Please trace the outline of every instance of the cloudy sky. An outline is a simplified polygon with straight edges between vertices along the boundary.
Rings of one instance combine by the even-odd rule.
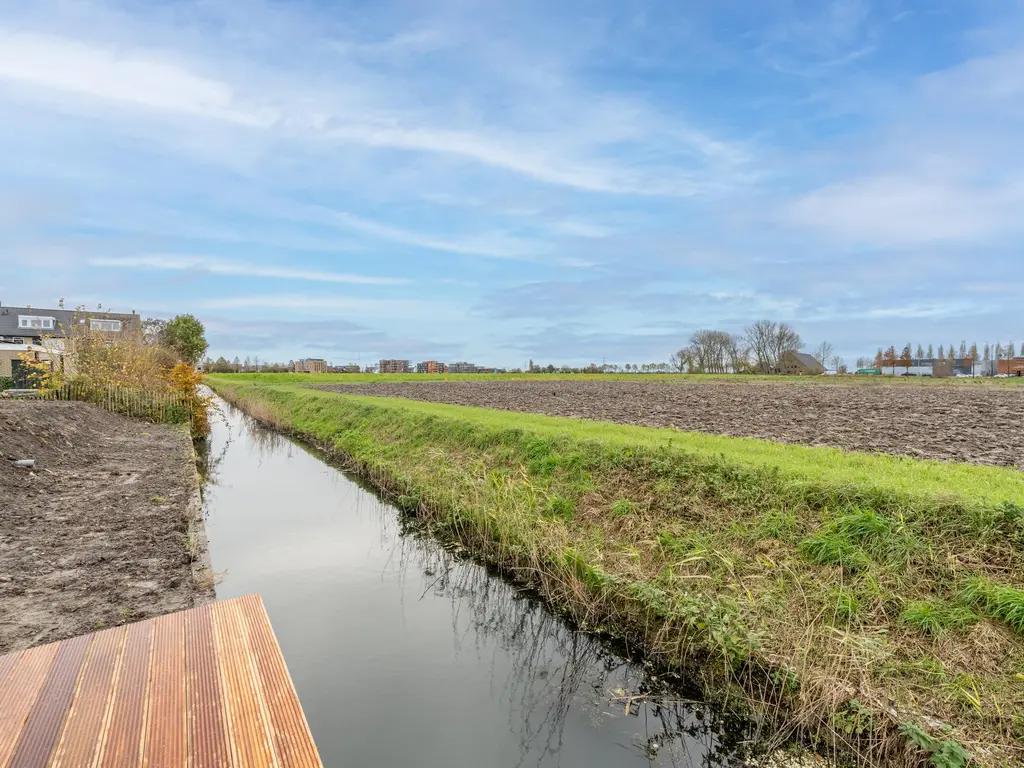
[[[337,363],[383,357],[454,360],[512,366],[526,362],[663,361],[700,326],[737,330],[761,316],[792,322],[810,345],[827,338],[849,361],[884,344],[1005,341],[1024,336],[1024,140],[1024,4],[1018,0],[719,0],[713,3],[670,0],[460,0],[344,2],[217,0],[0,0],[0,303],[46,306],[57,300],[160,316],[190,311],[206,322],[212,354],[281,360],[318,355]]]

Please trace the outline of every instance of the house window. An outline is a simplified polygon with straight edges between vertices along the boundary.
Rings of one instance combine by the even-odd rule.
[[[18,327],[21,329],[28,329],[51,330],[55,328],[55,318],[51,317],[37,316],[30,316],[18,315]]]
[[[117,320],[90,319],[90,331],[120,332],[122,328],[122,322]]]

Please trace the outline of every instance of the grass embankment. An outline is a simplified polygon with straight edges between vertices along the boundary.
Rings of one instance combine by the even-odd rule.
[[[539,589],[581,624],[630,638],[666,663],[692,669],[710,697],[739,706],[765,724],[764,735],[783,739],[800,736],[873,765],[1003,766],[1024,762],[1024,475],[1016,471],[848,453],[836,450],[417,402],[341,395],[287,384],[264,386],[232,376],[211,376],[211,386],[260,420],[303,436],[350,462],[404,507]]]
[[[654,381],[682,382],[725,381],[740,383],[751,382],[773,383],[783,385],[830,386],[834,385],[855,386],[899,385],[908,386],[1024,386],[1024,378],[933,378],[893,376],[888,374],[881,376],[797,376],[718,374],[634,374],[620,373],[598,374],[530,374],[526,373],[490,374],[316,374],[291,373],[241,373],[237,374],[213,374],[223,381],[275,384],[362,384],[380,382],[400,383],[405,382],[510,380],[546,381],[569,380],[596,381],[623,380],[643,382]]]

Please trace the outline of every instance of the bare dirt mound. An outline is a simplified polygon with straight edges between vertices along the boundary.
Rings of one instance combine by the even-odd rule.
[[[195,591],[186,540],[189,503],[195,490],[195,474],[189,437],[183,430],[115,415],[89,404],[70,402],[0,401],[0,654],[192,606]],[[16,459],[36,459],[36,470],[17,469],[10,461]]]
[[[381,383],[377,384],[320,386],[315,388],[357,394],[398,397],[435,402],[698,431],[717,434],[972,463],[1024,468],[1024,386],[994,386],[852,385],[706,381],[682,382],[606,381],[484,381],[468,382]]]

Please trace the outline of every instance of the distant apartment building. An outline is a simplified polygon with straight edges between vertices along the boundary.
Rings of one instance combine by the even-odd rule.
[[[399,360],[395,359],[385,360],[383,359],[379,361],[379,373],[383,374],[398,373],[406,373],[410,372],[410,362],[407,360]]]
[[[885,361],[881,370],[886,374],[945,378],[960,376],[975,376],[980,377],[994,375],[993,361],[973,360],[969,358],[912,358],[908,360]]]
[[[447,368],[449,373],[476,373],[480,371],[479,367],[474,364],[463,361],[461,362],[455,362],[448,365]]]
[[[358,364],[348,364],[341,366],[328,366],[328,372],[330,373],[359,374],[361,369]]]
[[[998,360],[998,374],[1005,375],[1020,377],[1024,376],[1024,357],[1017,357],[1010,359]]]
[[[416,369],[416,373],[433,374],[443,373],[447,372],[447,366],[443,363],[436,361],[425,361],[417,364]]]
[[[296,361],[294,365],[294,372],[299,373],[328,373],[328,365],[326,360],[315,358],[309,358]]]

